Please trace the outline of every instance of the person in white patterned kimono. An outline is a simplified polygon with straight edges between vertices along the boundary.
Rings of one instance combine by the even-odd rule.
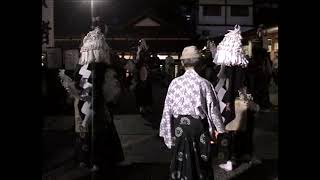
[[[183,75],[172,80],[169,86],[166,98],[162,117],[160,125],[160,137],[163,137],[166,146],[172,150],[173,155],[170,167],[170,179],[176,179],[183,180],[187,179],[198,180],[208,180],[214,178],[211,160],[211,155],[210,142],[220,133],[224,133],[225,129],[220,112],[219,102],[216,96],[213,85],[208,81],[197,74],[194,68],[198,63],[200,59],[200,54],[195,46],[191,46],[184,48],[181,58],[181,62],[186,71]]]

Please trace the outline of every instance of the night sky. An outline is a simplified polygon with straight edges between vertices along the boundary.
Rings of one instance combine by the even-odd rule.
[[[98,15],[102,17],[108,26],[112,27],[123,26],[131,20],[139,16],[148,11],[152,12],[152,14],[166,21],[180,22],[185,14],[189,13],[189,9],[184,7],[188,5],[187,3],[193,0],[95,0],[95,15]],[[83,33],[87,33],[89,29],[91,14],[90,1],[86,0],[55,0],[55,34],[56,38],[69,36],[70,37],[77,37]]]

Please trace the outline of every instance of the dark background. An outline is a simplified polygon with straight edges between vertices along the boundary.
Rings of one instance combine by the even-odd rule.
[[[1,73],[2,77],[1,89],[2,99],[2,112],[1,160],[2,168],[1,179],[41,179],[41,150],[40,146],[41,128],[41,86],[40,82],[41,74],[41,34],[40,30],[41,18],[41,1],[3,1],[2,5],[3,9],[1,19],[3,40],[2,45]],[[316,159],[318,153],[316,147],[318,131],[316,124],[318,120],[317,97],[317,77],[318,67],[317,62],[318,52],[316,43],[318,39],[315,23],[310,23],[318,10],[316,4],[304,2],[281,1],[281,17],[279,29],[280,37],[280,55],[284,60],[280,64],[280,113],[280,170],[279,177],[283,179],[292,179],[291,176],[297,179],[312,179],[312,172],[317,172]]]

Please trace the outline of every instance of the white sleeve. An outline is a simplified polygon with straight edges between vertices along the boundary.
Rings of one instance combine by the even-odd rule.
[[[164,141],[167,147],[170,149],[172,145],[172,141],[171,126],[172,111],[171,109],[172,97],[173,99],[172,84],[174,83],[171,83],[168,89],[167,95],[165,101],[162,117],[160,125],[159,134],[159,136],[164,138]]]

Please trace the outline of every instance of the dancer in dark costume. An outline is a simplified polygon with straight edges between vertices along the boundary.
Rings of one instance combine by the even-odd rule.
[[[83,45],[80,50],[81,54],[80,60],[76,67],[74,78],[71,78],[64,74],[63,69],[59,74],[63,85],[70,93],[74,98],[75,118],[76,144],[77,156],[81,167],[91,168],[92,171],[98,171],[102,165],[112,166],[124,159],[124,157],[120,141],[113,120],[112,112],[108,106],[108,104],[114,102],[116,98],[120,93],[119,83],[115,77],[115,73],[110,62],[109,48],[106,42],[98,22],[94,29],[87,34],[83,40]]]
[[[170,179],[174,179],[183,180],[187,179],[198,180],[210,180],[214,178],[211,160],[212,156],[210,142],[215,138],[218,133],[224,133],[225,129],[220,112],[219,103],[215,93],[214,88],[210,82],[198,75],[194,69],[200,58],[200,54],[195,46],[185,47],[182,53],[181,60],[182,64],[185,68],[185,73],[181,76],[173,79],[169,86],[166,98],[162,117],[160,125],[160,137],[163,137],[165,143],[168,148],[172,148],[173,155],[170,167]]]
[[[217,47],[217,51],[214,57],[214,62],[218,65],[222,65],[218,76],[219,80],[215,88],[220,102],[220,108],[223,118],[224,124],[228,133],[222,135],[219,139],[219,153],[218,155],[225,163],[219,166],[227,171],[231,171],[235,162],[239,155],[239,150],[236,148],[239,143],[238,136],[238,132],[246,131],[247,113],[249,108],[252,109],[256,109],[251,99],[248,97],[245,86],[245,68],[248,64],[248,62],[241,47],[241,35],[240,26],[236,25],[234,29],[229,31]],[[249,102],[251,106],[248,106]]]

